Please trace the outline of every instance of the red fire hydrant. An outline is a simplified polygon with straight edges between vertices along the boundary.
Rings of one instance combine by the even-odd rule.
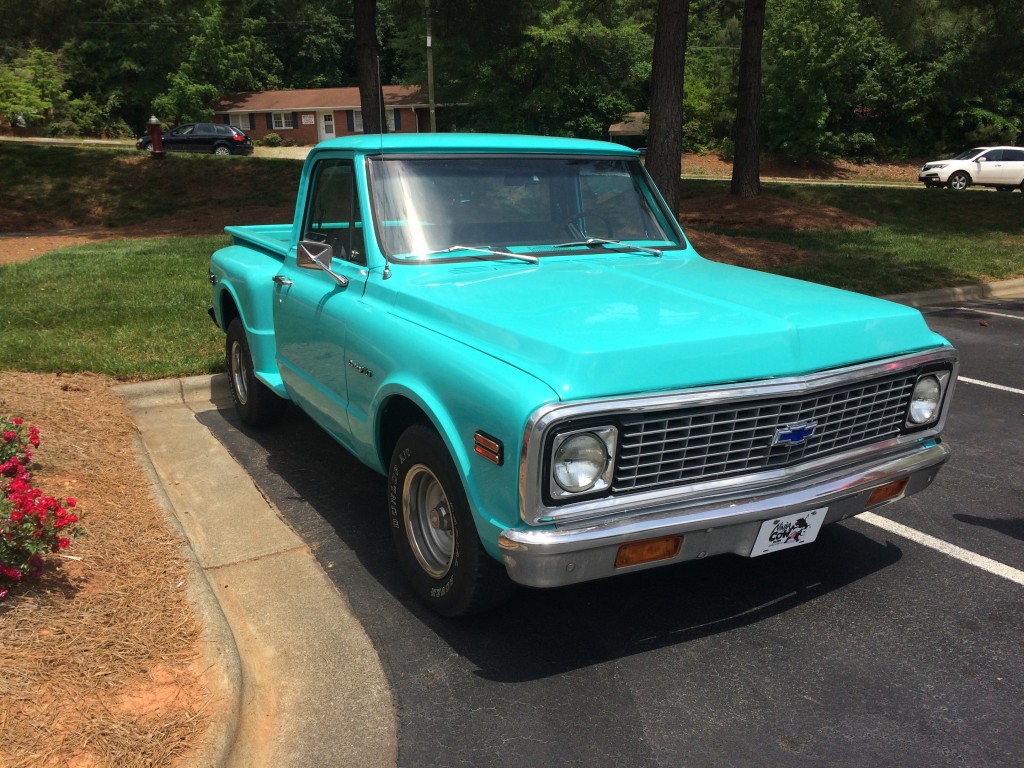
[[[162,143],[161,122],[155,115],[149,119],[147,124],[151,142],[152,155],[156,158],[163,159],[165,155],[165,151]]]

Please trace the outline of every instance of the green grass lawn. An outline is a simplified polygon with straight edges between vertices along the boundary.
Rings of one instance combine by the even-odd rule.
[[[253,204],[293,206],[301,168],[301,161],[247,157],[217,157],[209,155],[172,154],[160,161],[134,149],[49,146],[0,142],[0,226],[7,216],[14,217],[14,230],[24,229],[20,222],[48,229],[70,226],[122,226],[209,205],[234,208]]]
[[[223,336],[206,315],[211,291],[206,275],[211,252],[228,243],[225,236],[110,241],[68,248],[25,262],[0,268],[0,295],[4,296],[0,319],[0,369],[43,372],[95,372],[124,380],[151,379],[202,374],[223,370]]]
[[[780,274],[875,295],[885,295],[952,286],[966,285],[1024,276],[1024,195],[974,189],[959,193],[944,190],[774,183],[764,185],[764,192],[798,201],[829,205],[878,223],[877,227],[855,231],[827,229],[800,232],[716,228],[711,231],[725,235],[743,235],[782,242],[799,248],[808,255],[803,261],[775,269]],[[684,198],[723,193],[728,187],[723,183],[697,181],[684,183]]]

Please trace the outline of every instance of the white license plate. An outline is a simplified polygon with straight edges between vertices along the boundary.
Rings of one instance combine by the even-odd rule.
[[[753,546],[750,556],[754,557],[810,543],[815,540],[826,516],[826,507],[768,520],[763,523]]]

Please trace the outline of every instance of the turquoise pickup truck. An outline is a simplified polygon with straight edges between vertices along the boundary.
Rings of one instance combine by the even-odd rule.
[[[507,598],[515,584],[550,588],[728,553],[752,558],[813,542],[821,527],[925,490],[949,455],[941,436],[957,373],[957,352],[912,309],[894,303],[705,260],[694,251],[633,150],[603,142],[522,136],[434,134],[349,137],[328,141],[311,150],[302,172],[294,220],[280,225],[227,227],[233,241],[211,257],[212,318],[226,334],[226,357],[234,402],[244,423],[264,427],[284,417],[293,402],[363,463],[387,476],[388,519],[401,565],[415,594],[439,614],[453,616],[484,610]]]

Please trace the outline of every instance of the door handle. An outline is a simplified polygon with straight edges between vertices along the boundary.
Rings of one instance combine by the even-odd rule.
[[[276,275],[272,278],[274,283],[280,286],[289,286],[293,285],[293,281],[282,275]]]

